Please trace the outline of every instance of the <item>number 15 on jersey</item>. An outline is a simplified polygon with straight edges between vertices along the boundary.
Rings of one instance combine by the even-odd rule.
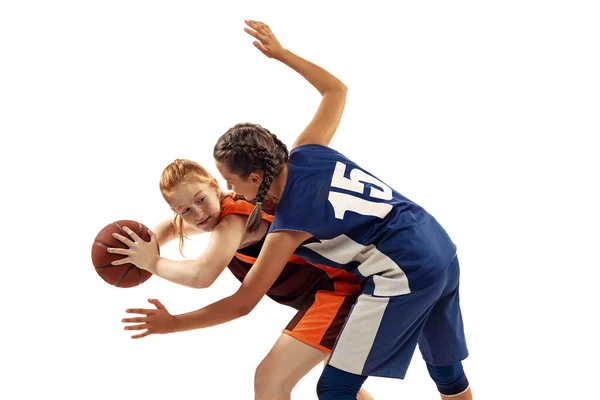
[[[366,195],[365,190],[365,183],[372,184],[368,194],[369,199],[390,200],[393,198],[392,189],[377,179],[357,168],[351,170],[348,178],[344,177],[348,165],[338,161],[333,174],[331,184],[331,189],[336,188],[343,189],[359,194],[357,195],[335,191],[331,190],[328,197],[329,202],[333,205],[336,219],[345,219],[346,211],[383,218],[391,211],[393,205],[381,202],[373,201],[363,198]]]

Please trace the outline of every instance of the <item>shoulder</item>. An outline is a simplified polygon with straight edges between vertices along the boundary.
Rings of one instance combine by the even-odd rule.
[[[222,234],[230,234],[234,231],[245,232],[248,216],[233,213],[223,216],[214,228],[212,233],[217,235]]]
[[[330,179],[336,167],[337,162],[344,159],[340,153],[329,147],[311,144],[297,147],[290,154],[288,165],[289,166],[288,177],[286,184],[286,189],[289,182],[291,191],[303,191],[305,187],[309,186],[311,187],[316,185],[320,186]]]
[[[254,209],[254,205],[237,196],[234,194],[229,194],[221,203],[220,221],[226,216],[233,214],[249,216],[253,209]]]
[[[247,201],[244,197],[233,194],[222,200],[220,217],[219,221],[222,221],[226,216],[235,215],[246,220],[255,208],[255,203]],[[267,213],[263,210],[262,215],[262,220],[270,223],[273,218],[272,213]],[[268,211],[274,211],[277,204],[267,203]]]
[[[329,147],[324,145],[311,143],[312,144],[301,144],[294,147],[290,150],[290,157],[294,155],[303,154],[309,154],[313,152],[325,152],[334,150]]]
[[[341,153],[331,147],[315,144],[308,144],[296,147],[290,151],[289,162],[290,167],[302,168],[302,167],[307,166],[313,170],[317,167],[321,166],[325,166],[333,162],[346,159]]]

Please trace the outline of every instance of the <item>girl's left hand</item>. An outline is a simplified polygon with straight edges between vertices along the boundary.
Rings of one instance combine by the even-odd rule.
[[[127,246],[128,246],[128,249],[116,248],[109,248],[106,250],[110,253],[125,255],[126,257],[114,261],[110,264],[117,265],[131,263],[142,269],[153,272],[159,258],[159,248],[156,234],[149,230],[150,240],[151,241],[147,242],[141,238],[134,232],[124,225],[123,230],[132,238],[130,239],[114,232],[112,236]]]
[[[145,316],[143,317],[134,317],[121,319],[123,323],[137,323],[134,325],[129,325],[124,327],[125,330],[145,330],[144,332],[131,336],[132,339],[142,338],[151,334],[162,334],[175,332],[175,319],[162,304],[158,299],[148,299],[148,302],[152,304],[157,308],[153,309],[143,309],[139,308],[129,309],[126,310],[127,313],[140,314]]]

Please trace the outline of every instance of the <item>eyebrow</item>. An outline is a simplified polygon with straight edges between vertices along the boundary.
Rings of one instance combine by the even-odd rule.
[[[203,194],[203,191],[201,190],[197,192],[193,197],[194,201],[198,196],[198,195]],[[186,206],[188,205],[183,205],[181,206],[176,209],[178,213],[179,212],[180,212],[182,208],[188,207]]]

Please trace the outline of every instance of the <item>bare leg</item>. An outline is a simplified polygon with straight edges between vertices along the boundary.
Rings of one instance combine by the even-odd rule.
[[[375,400],[373,396],[370,393],[366,391],[364,387],[363,388],[362,386],[357,395],[357,400]]]
[[[255,389],[255,400],[289,400],[292,389],[296,386],[297,382],[328,356],[328,353],[310,346],[286,334],[282,334],[276,342],[271,350],[256,369],[254,385]]]

